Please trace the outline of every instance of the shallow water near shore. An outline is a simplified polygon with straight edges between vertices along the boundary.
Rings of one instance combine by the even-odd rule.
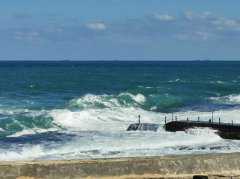
[[[220,116],[222,122],[240,122],[239,116],[240,110],[240,62],[235,62],[70,62],[0,62],[0,160],[4,160],[81,159],[165,155],[172,154],[192,154],[224,152],[240,152],[240,141],[228,140],[221,139],[215,132],[209,129],[197,129],[184,132],[170,133],[163,130],[164,117],[171,121],[172,113],[179,119],[186,119],[197,120],[199,115],[201,120],[211,119],[211,111],[215,111],[213,119],[217,120]],[[127,132],[126,130],[129,124],[137,121],[137,115],[141,115],[143,122],[151,122],[161,124],[158,132]]]

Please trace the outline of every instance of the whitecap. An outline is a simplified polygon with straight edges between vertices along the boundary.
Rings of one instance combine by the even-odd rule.
[[[231,94],[231,95],[216,97],[210,97],[210,100],[214,101],[218,103],[227,104],[240,104],[240,95],[236,94]]]
[[[31,129],[25,129],[21,131],[19,131],[13,134],[7,136],[7,137],[12,138],[14,138],[24,136],[37,134],[42,133],[50,132],[54,132],[60,130],[57,128],[51,128],[45,129],[37,128],[33,128]]]
[[[132,99],[133,100],[137,103],[142,104],[146,101],[146,97],[142,94],[138,93],[140,94],[134,95],[130,93],[122,93],[118,96],[120,97],[126,95],[131,97]]]
[[[120,97],[126,96],[130,98],[136,105],[139,104],[144,104],[145,100],[146,102],[146,97],[142,94],[137,94],[135,95],[127,92],[125,93],[121,93],[118,95],[105,95],[107,94],[102,95],[98,95],[88,94],[83,96],[79,98],[74,99],[70,101],[70,107],[72,106],[76,106],[82,109],[89,108],[101,108],[101,107],[105,108],[109,108],[120,107],[124,104],[124,105],[131,106],[132,104],[128,102],[132,102],[119,99],[122,98]]]
[[[38,158],[36,157],[44,156],[45,154],[43,151],[42,147],[40,145],[37,145],[33,146],[25,146],[22,150],[12,149],[5,151],[0,150],[0,160],[3,161],[7,161],[24,160],[32,160]]]

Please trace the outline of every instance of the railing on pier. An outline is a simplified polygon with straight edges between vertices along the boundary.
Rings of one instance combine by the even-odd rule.
[[[177,120],[176,116],[175,119],[172,117],[172,121],[168,122],[166,116],[165,119],[165,123],[164,127],[166,131],[173,132],[180,131],[184,131],[190,128],[210,128],[216,130],[216,133],[220,135],[222,138],[229,139],[240,139],[240,124],[232,122],[231,123],[227,123],[221,122],[221,118],[219,116],[218,121],[214,121],[213,113],[212,112],[212,116],[207,122],[206,120],[202,121],[201,121],[199,116],[197,119],[198,120],[189,120],[188,116],[186,119],[187,120]]]

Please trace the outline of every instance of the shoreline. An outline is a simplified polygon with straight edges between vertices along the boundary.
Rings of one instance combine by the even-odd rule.
[[[109,159],[76,160],[52,160],[30,161],[4,161],[0,162],[0,178],[16,178],[20,179],[29,178],[33,179],[72,178],[97,178],[99,179],[104,178],[108,179],[123,178],[135,179],[140,178],[173,178],[171,179],[180,178],[193,178],[194,175],[200,175],[209,176],[209,178],[222,178],[227,177],[240,178],[240,153],[227,153],[223,154],[203,154],[179,155],[148,157],[115,158]]]

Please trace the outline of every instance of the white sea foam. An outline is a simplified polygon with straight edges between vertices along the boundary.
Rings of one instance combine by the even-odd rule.
[[[14,115],[23,114],[30,117],[34,117],[39,116],[45,114],[47,114],[48,111],[44,110],[31,110],[24,108],[5,108],[7,107],[3,108],[4,107],[0,108],[0,114],[5,115]]]
[[[122,96],[127,95],[131,97],[134,101],[138,103],[143,104],[146,100],[145,96],[142,94],[132,95],[134,94],[128,93],[122,93],[118,96]]]
[[[181,80],[178,78],[174,80],[170,80],[167,82],[172,83],[179,82]]]
[[[211,97],[210,99],[218,103],[229,104],[240,104],[240,95],[234,94],[225,96],[217,97]]]
[[[96,95],[88,94],[80,98],[71,100],[70,103],[70,105],[76,105],[80,107],[86,108],[87,107],[96,107],[99,103],[101,106],[101,104],[105,106],[105,107],[109,107],[120,106],[117,100],[116,99],[111,97],[112,96],[104,95]]]
[[[86,131],[91,130],[103,131],[107,131],[126,130],[127,126],[131,123],[137,121],[137,116],[140,115],[142,116],[142,122],[152,122],[162,124],[164,123],[164,117],[166,116],[168,120],[172,120],[172,114],[161,113],[150,111],[143,110],[139,107],[126,107],[122,106],[116,107],[109,108],[97,109],[88,108],[81,110],[77,111],[73,111],[66,109],[53,110],[49,114],[53,118],[55,123],[64,127],[69,128]],[[200,120],[208,121],[211,117],[211,112],[206,112],[188,111],[186,112],[180,112],[174,113],[173,118],[177,117],[180,120],[186,120],[187,116],[191,120],[197,120],[198,117],[200,117]],[[233,109],[231,110],[220,110],[214,112],[214,119],[217,120],[221,116],[221,121],[226,122],[230,122],[233,120],[240,123],[239,115],[240,109]]]
[[[166,116],[168,120],[172,120],[172,114],[149,111],[142,109],[140,105],[127,106],[119,104],[118,97],[125,94],[138,104],[145,102],[145,97],[138,95],[132,95],[126,93],[115,96],[86,96],[80,98],[79,105],[84,103],[85,107],[78,110],[62,109],[57,109],[49,111],[48,115],[52,117],[54,123],[65,128],[66,131],[75,135],[70,141],[66,141],[61,145],[57,147],[49,147],[37,145],[29,146],[24,145],[23,148],[0,152],[0,160],[20,160],[45,159],[63,159],[115,157],[132,156],[141,156],[190,153],[213,152],[221,152],[238,151],[240,147],[240,143],[235,141],[229,141],[221,139],[212,129],[191,129],[185,132],[175,132],[177,133],[166,132],[162,127],[164,124],[164,117]],[[157,123],[161,126],[157,132],[127,132],[126,130],[129,124],[137,121],[137,116],[141,114],[141,121]],[[214,120],[218,121],[220,116],[222,122],[240,122],[239,115],[240,109],[232,109],[230,110],[220,110],[214,112]],[[177,117],[178,121],[189,117],[189,120],[197,120],[199,115],[200,120],[207,120],[212,117],[210,112],[187,111],[183,112],[174,113],[173,118]],[[27,129],[16,133],[8,137],[16,137],[49,131],[53,129]],[[99,104],[104,102],[107,107],[103,108],[95,108],[91,105],[97,101]],[[113,100],[109,104],[108,100]]]
[[[54,128],[43,129],[39,128],[33,128],[29,129],[25,129],[21,131],[20,131],[6,137],[11,137],[9,138],[13,137],[16,138],[14,137],[18,137],[30,135],[42,133],[51,132],[57,131],[60,129]]]
[[[37,158],[38,157],[44,156],[45,154],[40,145],[37,145],[33,146],[28,146],[24,147],[22,150],[13,149],[7,150],[0,150],[0,160],[3,161],[23,160],[32,160]]]
[[[137,121],[137,116],[140,115],[144,118],[141,119],[145,122],[150,122],[154,121],[154,117],[159,116],[155,121],[160,118],[162,118],[161,113],[157,114],[153,112],[144,111],[144,110],[132,107],[131,108],[127,108],[99,109],[86,109],[81,111],[59,110],[53,110],[50,114],[53,118],[55,123],[64,127],[82,130],[86,131],[91,130],[105,131],[126,130],[127,126],[131,123]]]
[[[225,84],[226,82],[219,80],[215,81],[210,81],[211,84]]]
[[[45,159],[65,159],[88,158],[116,157],[139,156],[173,154],[182,154],[188,151],[180,149],[184,147],[186,148],[190,147],[197,150],[199,146],[206,145],[214,145],[219,142],[221,144],[222,139],[213,132],[205,130],[204,132],[194,132],[190,134],[183,132],[172,133],[161,130],[157,133],[151,132],[132,132],[110,133],[89,133],[88,135],[84,135],[80,134],[81,137],[76,137],[72,140],[58,147],[46,148],[42,146],[38,145],[34,146],[25,146],[21,149],[12,149],[8,151],[4,151],[0,153],[0,160],[22,160]]]
[[[92,157],[101,156],[105,155],[106,156],[111,157],[113,152],[115,154],[119,152],[119,155],[129,156],[133,155],[139,155],[143,152],[147,153],[151,155],[153,151],[158,151],[159,154],[164,154],[167,147],[168,148],[174,148],[182,146],[192,146],[205,145],[217,142],[221,140],[220,137],[213,133],[210,135],[203,133],[200,135],[190,135],[183,132],[171,133],[163,132],[158,133],[145,132],[141,133],[140,132],[134,133],[122,133],[118,135],[115,134],[103,137],[104,136],[99,136],[95,135],[91,140],[81,139],[72,142],[65,146],[60,150],[65,151],[70,151],[75,153],[91,151],[98,151],[94,153],[87,153]],[[176,149],[175,154],[179,153]]]
[[[81,108],[94,108],[105,107],[110,108],[123,106],[120,103],[119,98],[124,97],[124,96],[128,97],[134,102],[137,104],[143,104],[146,100],[145,96],[142,94],[138,94],[134,95],[130,93],[120,93],[120,94],[115,96],[113,95],[98,95],[88,94],[76,99],[71,100],[70,102],[70,106],[77,106]]]

